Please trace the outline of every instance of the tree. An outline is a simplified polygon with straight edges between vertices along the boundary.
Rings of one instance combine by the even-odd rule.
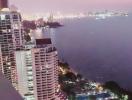
[[[113,81],[108,81],[110,82],[106,82],[104,86],[106,88],[110,90],[114,93],[121,99],[122,98],[122,94],[125,94],[123,90],[117,83]]]
[[[65,75],[66,77],[66,78],[72,81],[76,81],[77,78],[75,74],[71,72],[69,72]]]

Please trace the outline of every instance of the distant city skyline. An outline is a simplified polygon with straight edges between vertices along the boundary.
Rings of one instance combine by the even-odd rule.
[[[35,0],[34,1],[30,0],[10,0],[9,2],[10,4],[8,5],[14,5],[18,7],[22,12],[27,13],[36,13],[45,12],[43,13],[48,12],[56,12],[58,11],[66,13],[69,12],[84,12],[91,11],[108,10],[112,10],[119,11],[117,10],[126,11],[131,11],[132,9],[132,1],[130,0],[90,0],[92,1],[88,0],[39,0],[35,1]]]

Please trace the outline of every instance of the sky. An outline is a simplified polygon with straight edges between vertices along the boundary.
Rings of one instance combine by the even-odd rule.
[[[44,12],[58,12],[56,11],[65,12],[85,12],[95,10],[93,11],[100,10],[118,10],[116,11],[120,10],[131,11],[132,9],[132,0],[9,0],[9,4],[11,5],[15,5],[16,6],[23,12],[29,13]]]

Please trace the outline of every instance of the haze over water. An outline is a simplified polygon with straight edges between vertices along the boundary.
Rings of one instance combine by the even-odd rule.
[[[51,29],[51,33],[53,41],[55,42],[55,47],[56,45],[60,58],[61,59],[62,59],[69,63],[74,70],[81,73],[84,77],[90,80],[93,80],[101,82],[112,81],[110,80],[115,81],[119,83],[122,87],[132,90],[132,81],[131,77],[132,73],[132,27],[131,29],[132,23],[131,24],[132,19],[132,15],[129,15],[129,17],[117,17],[109,18],[102,20],[97,20],[89,18],[77,19],[69,19],[60,21],[64,24],[64,27],[59,28],[55,29]],[[35,36],[39,38],[40,38],[44,36],[44,32],[43,34]]]

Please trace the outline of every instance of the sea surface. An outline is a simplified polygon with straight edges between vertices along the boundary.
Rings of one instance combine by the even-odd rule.
[[[96,20],[95,18],[67,19],[63,20],[59,20],[64,26],[59,28],[53,29],[50,30],[51,36],[52,36],[52,40],[58,51],[59,57],[63,60],[69,63],[72,68],[73,69],[78,72],[82,74],[86,79],[102,82],[111,81],[115,81],[119,83],[121,87],[123,87],[132,91],[132,16],[131,13],[128,17],[122,16],[118,17],[114,17],[103,19]],[[42,37],[41,34],[40,37]]]

